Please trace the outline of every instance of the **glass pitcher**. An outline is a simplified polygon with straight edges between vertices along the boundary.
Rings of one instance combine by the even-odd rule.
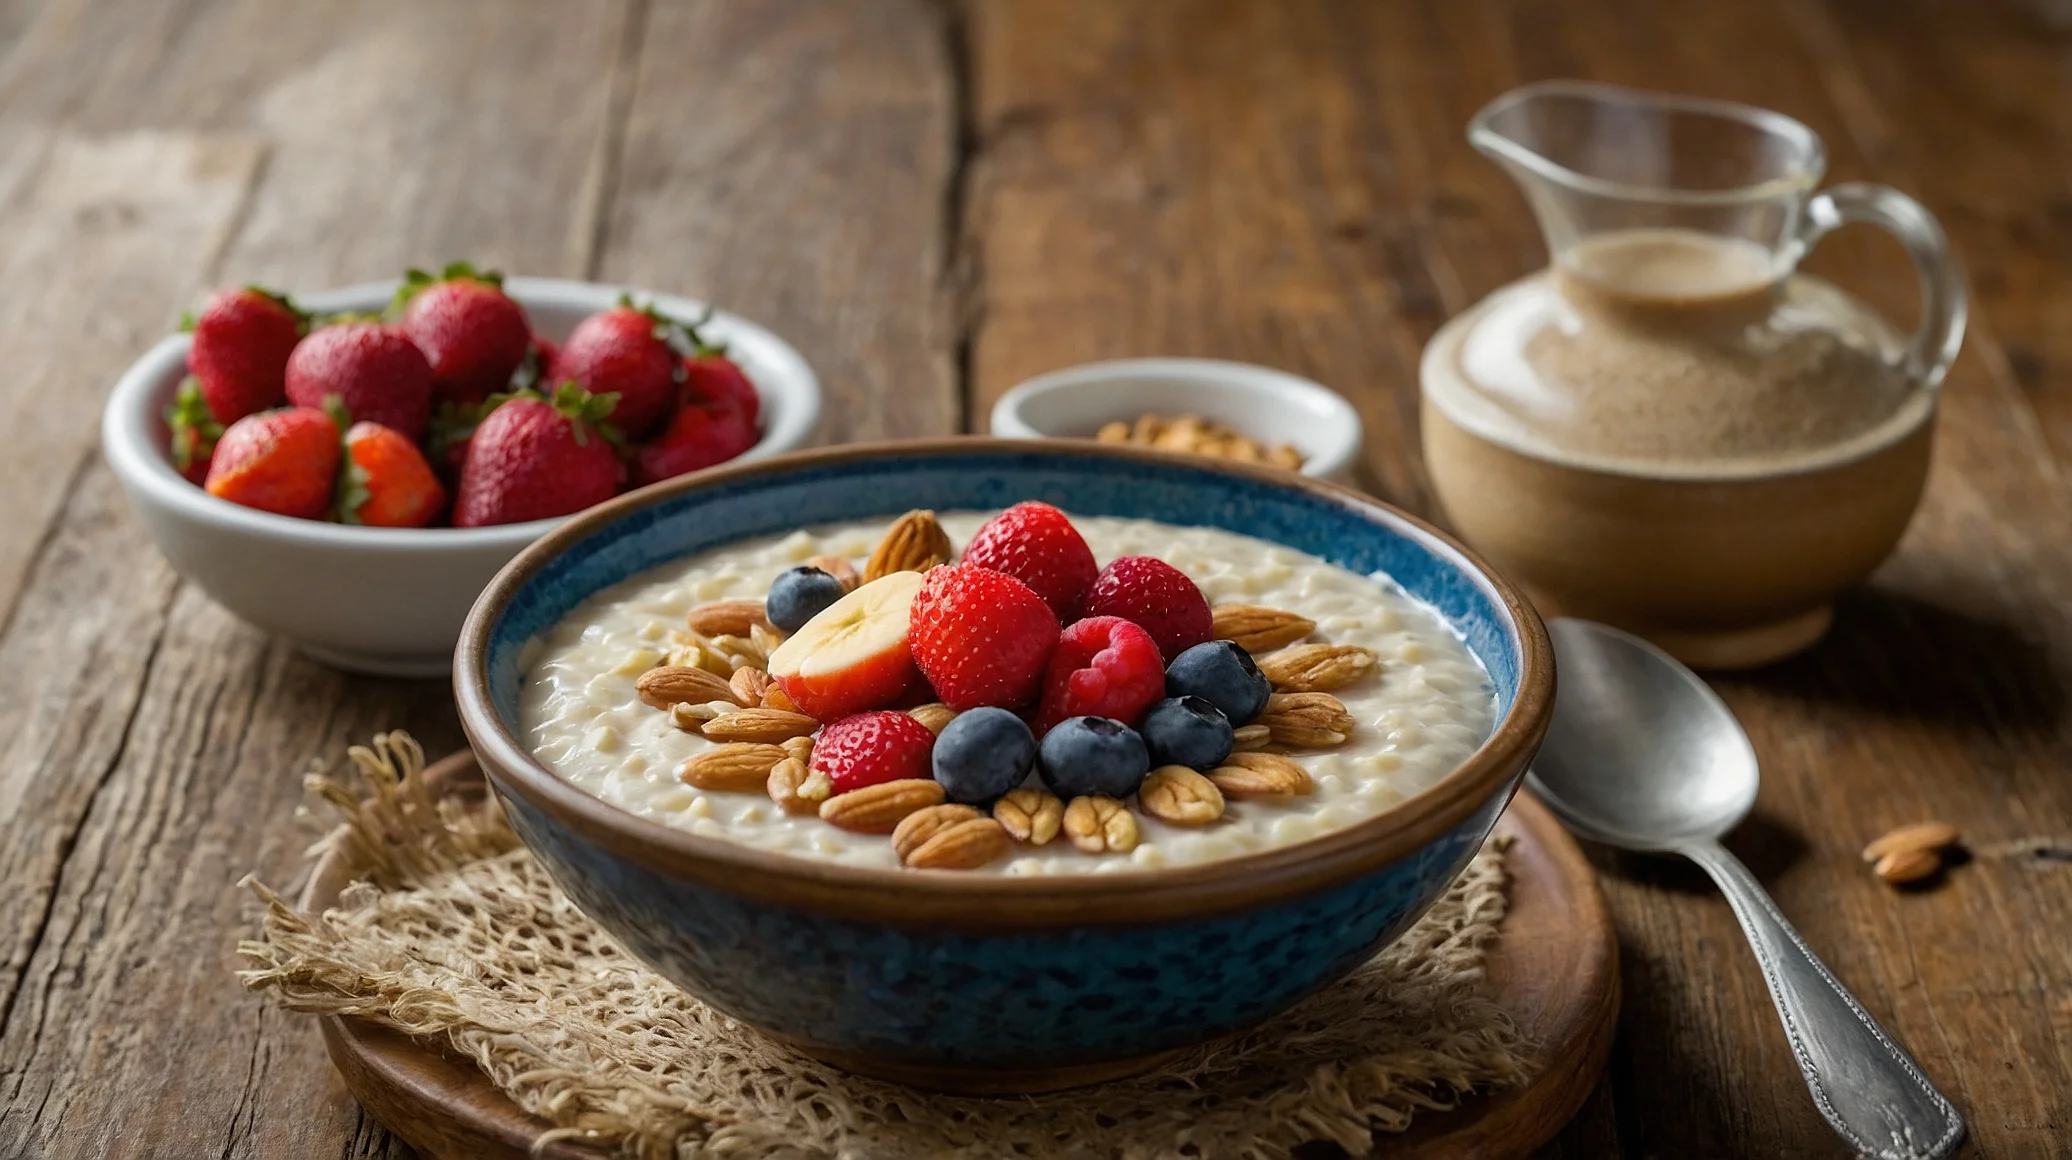
[[[1551,266],[1497,291],[1440,329],[1421,361],[1425,452],[1440,501],[1458,529],[1556,614],[1590,616],[1644,634],[1690,663],[1715,668],[1760,664],[1810,645],[1827,629],[1833,595],[1867,576],[1900,539],[1925,483],[1938,385],[1962,342],[1965,297],[1961,273],[1934,218],[1913,199],[1886,187],[1851,183],[1815,193],[1826,163],[1820,138],[1795,119],[1749,106],[1576,82],[1543,82],[1503,95],[1474,116],[1468,139],[1519,184],[1546,238]],[[1821,236],[1850,221],[1880,224],[1899,239],[1919,269],[1924,308],[1919,330],[1903,339],[1869,305],[1795,267]]]

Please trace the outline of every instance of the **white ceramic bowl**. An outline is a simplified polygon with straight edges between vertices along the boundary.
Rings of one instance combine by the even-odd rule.
[[[1144,413],[1200,415],[1270,445],[1287,443],[1304,455],[1303,474],[1345,482],[1362,445],[1362,425],[1356,412],[1342,396],[1312,380],[1263,366],[1214,359],[1144,358],[1087,363],[1036,376],[1014,387],[997,402],[990,416],[990,434],[1004,438],[1091,437],[1107,422],[1133,420]]]
[[[397,676],[435,676],[449,673],[461,625],[476,596],[510,558],[561,520],[481,528],[390,529],[349,526],[279,516],[219,500],[176,474],[169,458],[163,413],[186,372],[187,335],[165,338],[129,367],[112,391],[101,423],[105,454],[141,522],[173,567],[242,619],[293,641],[314,658],[350,670]],[[738,459],[759,459],[807,445],[819,421],[822,400],[816,375],[796,350],[760,325],[717,311],[703,331],[726,342],[761,394],[762,439]],[[514,276],[503,287],[524,307],[539,334],[560,343],[581,319],[615,304],[625,287]],[[391,280],[296,296],[298,304],[319,312],[382,309],[397,288]],[[633,291],[635,298],[676,317],[697,318],[706,307],[690,299]]]

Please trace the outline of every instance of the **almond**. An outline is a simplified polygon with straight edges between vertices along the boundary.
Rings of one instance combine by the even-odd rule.
[[[908,710],[909,715],[928,727],[932,733],[940,735],[945,727],[958,715],[956,711],[939,702],[924,705]]]
[[[725,635],[747,637],[758,622],[766,628],[771,627],[765,615],[763,603],[755,600],[731,600],[704,604],[694,608],[687,614],[687,625],[692,632],[708,638]]]
[[[728,682],[734,699],[743,706],[752,707],[761,706],[772,681],[767,672],[758,667],[744,666],[735,670]]]
[[[1316,627],[1314,622],[1291,612],[1254,605],[1223,605],[1212,608],[1213,634],[1216,639],[1230,640],[1255,655],[1292,644],[1309,635]]]
[[[807,764],[795,757],[787,757],[773,765],[766,783],[767,793],[787,814],[804,815],[817,813],[818,801],[805,798],[800,791],[811,775]]]
[[[1338,644],[1299,644],[1279,650],[1257,659],[1257,666],[1277,690],[1288,692],[1326,691],[1339,688],[1372,673],[1378,665],[1377,653],[1362,647]]]
[[[892,843],[895,854],[903,861],[915,850],[937,834],[961,822],[981,817],[977,810],[967,805],[955,804],[943,804],[923,808],[908,815],[897,824],[892,833]]]
[[[1900,885],[1918,882],[1931,876],[1942,868],[1942,858],[1936,848],[1908,847],[1883,855],[1875,864],[1874,873],[1887,884]]]
[[[1139,840],[1139,830],[1134,816],[1116,799],[1103,796],[1084,796],[1076,798],[1065,808],[1061,828],[1075,847],[1086,853],[1098,854],[1108,852],[1125,853],[1135,848]]]
[[[714,791],[749,792],[765,788],[773,768],[787,756],[777,745],[756,743],[731,743],[718,745],[694,755],[680,765],[677,772],[680,779],[695,788]]]
[[[1146,814],[1177,825],[1203,825],[1214,821],[1223,815],[1224,797],[1214,783],[1193,769],[1182,765],[1167,765],[1150,771],[1140,785],[1138,792],[1139,805]]]
[[[643,703],[658,709],[667,710],[678,704],[688,703],[701,704],[716,700],[725,700],[742,704],[754,703],[740,700],[729,683],[712,673],[696,667],[670,665],[650,669],[636,679],[636,693]]]
[[[911,868],[961,870],[978,868],[1007,852],[1013,843],[1005,829],[992,818],[978,817],[956,823],[935,834],[905,857],[905,863]]]
[[[1271,742],[1271,731],[1269,727],[1255,722],[1251,724],[1240,726],[1233,730],[1233,751],[1255,750],[1263,747]]]
[[[853,590],[862,582],[854,567],[848,559],[842,557],[829,555],[815,555],[803,562],[807,566],[817,568],[829,574],[841,583],[845,593]]]
[[[1344,743],[1357,724],[1336,696],[1320,692],[1273,693],[1256,723],[1267,725],[1272,742],[1297,747],[1326,747]]]
[[[1233,800],[1304,795],[1312,791],[1312,781],[1307,771],[1290,759],[1272,754],[1250,752],[1230,754],[1223,765],[1209,771],[1206,777],[1225,798]]]
[[[1012,790],[993,805],[993,816],[1016,842],[1037,846],[1045,845],[1055,838],[1061,827],[1064,805],[1057,796],[1042,788],[1023,787]]]
[[[774,683],[764,692],[763,707],[787,711],[797,712],[796,705],[784,691],[780,685]]]
[[[869,558],[863,573],[863,582],[868,583],[894,573],[906,571],[923,572],[950,561],[953,550],[947,534],[941,527],[932,511],[918,509],[907,513],[892,525]]]
[[[1955,844],[1959,835],[1953,826],[1937,821],[1932,821],[1896,827],[1868,844],[1861,853],[1865,862],[1875,863],[1892,854],[1908,850],[1921,849],[1936,851]]]
[[[766,708],[745,708],[734,712],[721,715],[705,723],[701,731],[706,738],[722,742],[756,742],[775,743],[811,734],[820,727],[814,718],[795,712]]]
[[[900,821],[915,811],[943,803],[944,791],[939,783],[926,779],[900,779],[868,786],[828,798],[821,804],[819,812],[822,819],[842,829],[867,833],[891,833]]]

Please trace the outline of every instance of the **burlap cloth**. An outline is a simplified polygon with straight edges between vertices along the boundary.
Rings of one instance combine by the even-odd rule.
[[[360,876],[320,918],[303,917],[261,883],[245,881],[267,906],[258,936],[238,948],[255,965],[239,977],[290,1010],[367,1018],[472,1059],[518,1106],[558,1127],[541,1141],[574,1138],[635,1157],[1286,1157],[1308,1141],[1332,1141],[1354,1156],[1372,1153],[1378,1133],[1402,1131],[1416,1113],[1449,1109],[1465,1093],[1521,1083],[1522,1038],[1511,1019],[1484,992],[1480,965],[1507,907],[1501,849],[1487,845],[1418,926],[1349,977],[1261,1027],[1139,1078],[1033,1098],[987,1099],[942,1096],[852,1076],[798,1054],[698,1002],[643,967],[576,909],[516,839],[493,804],[433,799],[421,779],[422,751],[407,735],[391,732],[349,755],[361,787],[313,773],[308,785],[344,819],[310,854],[338,847]]]

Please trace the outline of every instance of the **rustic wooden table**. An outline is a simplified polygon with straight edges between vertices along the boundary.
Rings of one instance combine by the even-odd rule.
[[[1931,493],[1904,547],[1810,657],[1718,685],[1751,731],[1767,772],[1758,812],[1735,841],[1810,941],[1968,1114],[1976,1156],[2072,1156],[2072,741],[2065,726],[2072,669],[2072,173],[2072,38],[2025,8],[1891,0],[1300,2],[797,0],[0,0],[0,433],[0,882],[0,1156],[399,1156],[406,1152],[343,1093],[310,1026],[238,991],[231,947],[251,912],[232,884],[246,871],[291,879],[305,840],[290,824],[304,763],[386,727],[410,728],[436,752],[462,744],[444,685],[343,677],[238,623],[169,571],[131,517],[94,448],[98,405],[114,376],[203,286],[247,280],[311,289],[465,255],[509,270],[623,281],[714,298],[791,336],[826,380],[830,440],[981,428],[992,398],[1024,375],[1099,356],[1191,353],[1254,360],[1316,377],[1352,397],[1367,422],[1366,486],[1418,512],[1434,507],[1416,450],[1414,366],[1439,321],[1544,259],[1520,198],[1461,138],[1477,105],[1524,80],[1567,74],[1735,98],[1792,112],[1827,137],[1836,178],[1876,178],[1915,192],[1944,219],[1969,266],[1977,297],[1965,354],[1950,378]],[[1547,1156],[1815,1156],[1841,1153],[1809,1103],[1752,961],[1722,900],[1685,866],[1599,856],[1625,950],[1627,1001],[1610,1077]],[[1898,895],[1869,878],[1855,851],[1890,824],[1933,817],[1960,825],[1975,855],[1938,889]],[[1910,318],[1913,281],[1895,247],[1867,234],[1824,246],[1818,268]]]

